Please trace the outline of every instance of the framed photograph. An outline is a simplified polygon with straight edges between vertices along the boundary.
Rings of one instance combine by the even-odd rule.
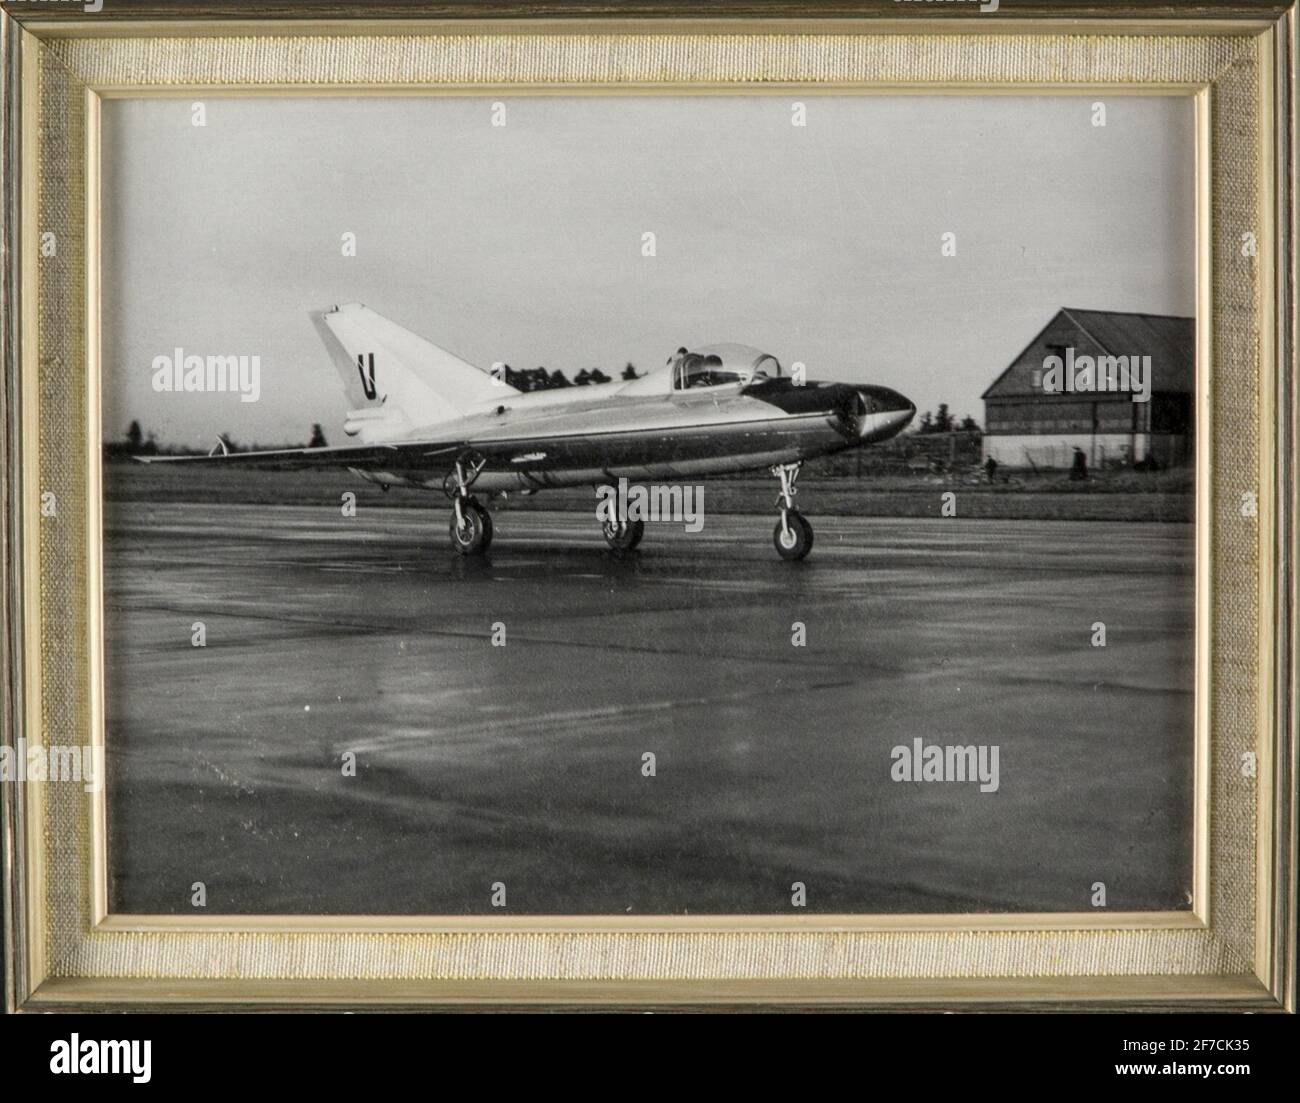
[[[9,1009],[571,1007],[1294,1010],[1296,813],[1294,715],[1294,5],[982,2],[692,5],[291,5],[252,19],[245,4],[10,2],[0,5],[4,59],[4,887]]]

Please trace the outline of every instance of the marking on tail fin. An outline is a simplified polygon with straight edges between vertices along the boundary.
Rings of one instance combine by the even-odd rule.
[[[368,356],[368,364],[369,372],[368,376],[363,361],[365,354],[357,353],[357,366],[361,381],[362,389],[366,398],[373,401],[377,396],[374,355],[372,351]]]

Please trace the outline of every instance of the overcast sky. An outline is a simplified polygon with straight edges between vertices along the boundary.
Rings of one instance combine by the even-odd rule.
[[[1095,97],[794,96],[725,97],[508,97],[505,127],[491,126],[493,98],[211,98],[203,127],[192,126],[191,99],[108,100],[103,107],[104,433],[119,438],[134,417],[165,442],[207,444],[222,430],[244,443],[305,440],[315,420],[339,443],[344,393],[307,312],[356,299],[473,363],[559,369],[658,367],[676,347],[737,340],[808,366],[808,378],[882,382],[931,410],[940,402],[984,420],[978,396],[1059,307],[1194,314],[1193,114],[1190,98],[1118,97],[1106,99],[1106,126],[1092,125]],[[260,355],[263,392],[255,404],[227,395],[153,393],[151,363],[179,346],[187,353]],[[791,104],[806,103],[807,126],[791,126]],[[957,256],[941,256],[943,233],[957,234]],[[646,231],[656,234],[657,257],[641,256]],[[343,233],[356,234],[357,256],[342,256]]]

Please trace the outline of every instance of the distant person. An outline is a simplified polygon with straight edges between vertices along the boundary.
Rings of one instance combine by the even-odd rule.
[[[998,464],[994,457],[991,455],[986,458],[985,467],[989,484],[991,484],[995,481],[995,477]]]
[[[1081,448],[1074,446],[1073,462],[1070,477],[1072,481],[1077,481],[1086,480],[1088,476],[1087,463],[1087,459],[1085,454]]]

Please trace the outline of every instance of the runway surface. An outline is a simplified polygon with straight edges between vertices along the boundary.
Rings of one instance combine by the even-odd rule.
[[[451,552],[440,508],[369,510],[347,519],[335,508],[107,503],[105,577],[111,907],[118,912],[191,912],[191,884],[205,883],[208,914],[253,912],[491,914],[493,883],[504,883],[508,913],[790,913],[795,881],[813,912],[1090,910],[1094,882],[1104,882],[1110,910],[1187,908],[1191,883],[1193,616],[1193,532],[1187,524],[817,518],[813,556],[800,565],[779,562],[771,545],[772,516],[709,516],[701,533],[651,524],[640,551],[621,558],[606,549],[591,513],[498,512],[490,557],[464,561]],[[914,741],[999,747],[999,789],[984,794],[975,782],[894,782],[891,751]],[[1092,646],[1095,622],[1105,622],[1106,647]],[[792,646],[795,621],[806,626],[806,647]],[[644,754],[655,755],[656,776],[643,776]],[[201,620],[207,646],[191,646]]]

